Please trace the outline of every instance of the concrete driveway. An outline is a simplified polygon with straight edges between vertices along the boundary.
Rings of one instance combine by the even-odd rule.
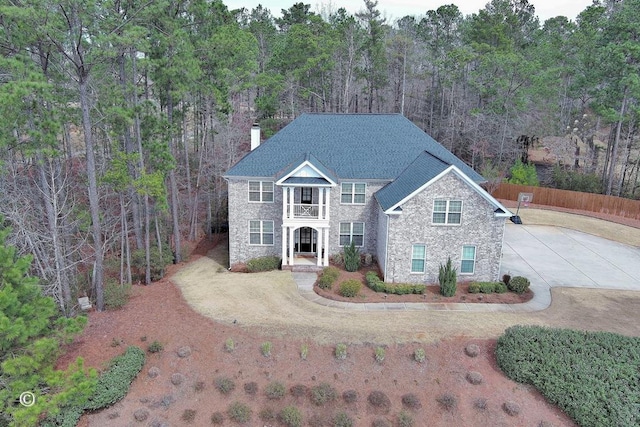
[[[538,309],[544,308],[551,303],[550,287],[575,287],[640,291],[640,248],[619,243],[577,231],[564,228],[539,225],[517,225],[508,223],[505,230],[501,272],[514,276],[521,275],[530,279],[532,291],[536,292]]]

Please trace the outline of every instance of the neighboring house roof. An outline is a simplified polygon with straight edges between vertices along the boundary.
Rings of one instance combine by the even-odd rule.
[[[225,177],[281,177],[284,171],[295,169],[309,152],[314,154],[312,164],[321,166],[323,174],[327,173],[330,177],[337,176],[342,180],[357,179],[367,179],[394,180],[425,151],[449,164],[454,165],[475,182],[485,182],[485,179],[406,118],[399,114],[326,114],[303,114],[243,158],[225,173]]]

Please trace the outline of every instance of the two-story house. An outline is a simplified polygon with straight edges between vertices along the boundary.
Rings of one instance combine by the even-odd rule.
[[[260,144],[259,129],[252,129],[252,150],[225,174],[228,183],[229,253],[231,265],[261,256],[276,255],[281,256],[283,268],[296,265],[296,261],[312,258],[318,267],[329,266],[329,256],[340,252],[352,242],[364,253],[371,253],[378,263],[386,282],[437,282],[438,266],[450,257],[454,261],[461,279],[496,280],[499,274],[505,221],[512,214],[478,184],[486,180],[403,116],[396,114],[303,114],[268,140]]]

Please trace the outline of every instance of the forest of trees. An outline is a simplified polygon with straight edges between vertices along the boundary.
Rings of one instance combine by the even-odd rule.
[[[359,13],[324,6],[315,12],[305,3],[295,3],[288,10],[274,11],[264,8],[229,10],[221,0],[0,0],[0,214],[13,231],[7,242],[33,257],[31,273],[39,277],[44,294],[53,297],[62,313],[73,315],[77,297],[87,293],[101,311],[105,306],[104,289],[137,281],[148,283],[162,274],[164,263],[183,259],[185,240],[194,241],[225,218],[225,183],[221,175],[248,150],[249,128],[258,119],[266,137],[303,112],[401,113],[479,171],[506,172],[523,153],[523,142],[546,136],[569,136],[586,144],[577,173],[597,176],[603,193],[636,198],[640,196],[638,133],[640,85],[640,0],[602,0],[587,8],[573,22],[560,15],[541,24],[528,0],[493,0],[473,15],[463,16],[455,4],[388,23],[373,0],[364,0]]]

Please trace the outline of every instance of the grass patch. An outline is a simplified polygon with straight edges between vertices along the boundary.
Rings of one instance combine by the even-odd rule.
[[[640,343],[640,339],[606,332],[586,332],[564,329],[557,329],[529,326],[515,326],[510,328],[499,338],[496,351],[498,365],[508,377],[518,382],[533,385],[552,403],[557,405],[581,426],[640,425]]]

